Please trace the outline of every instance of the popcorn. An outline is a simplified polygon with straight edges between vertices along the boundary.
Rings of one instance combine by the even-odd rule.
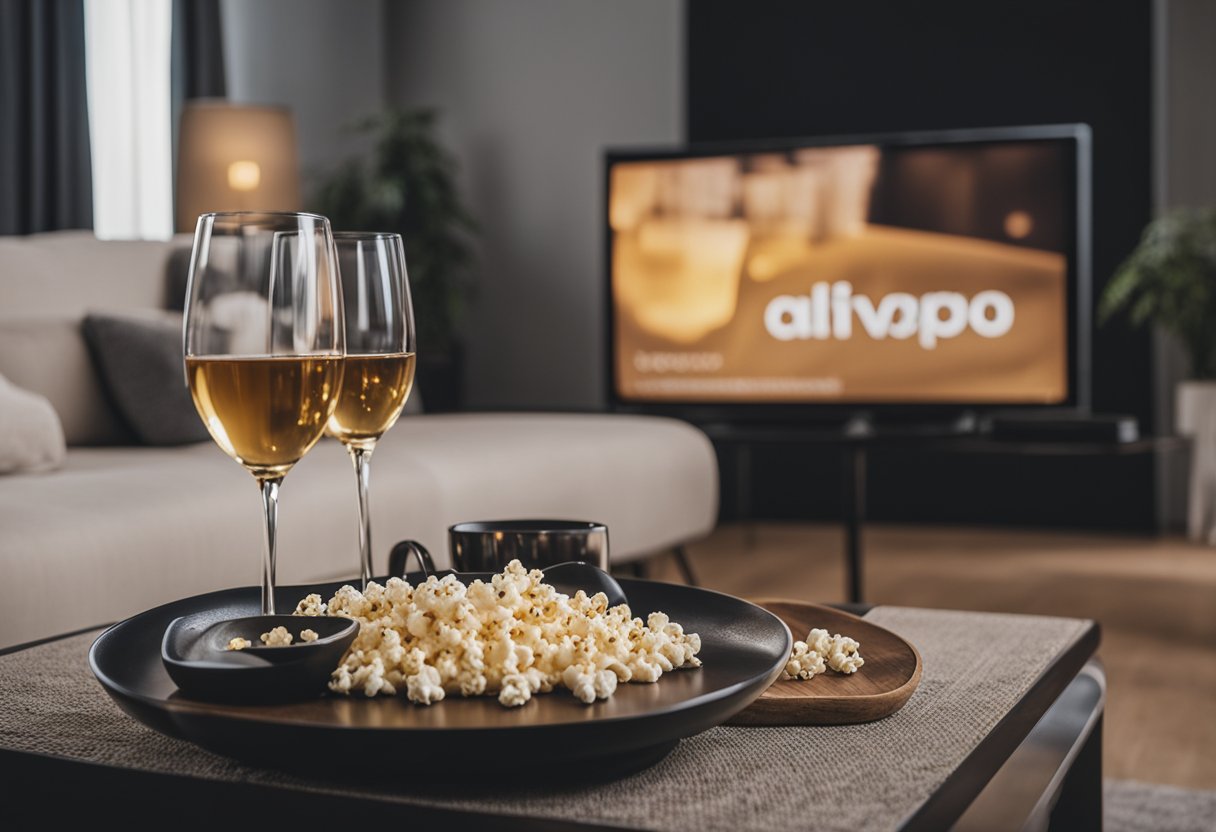
[[[833,645],[827,659],[829,665],[833,670],[845,674],[855,673],[864,663],[864,659],[859,655],[859,643],[853,639],[836,634],[833,638]]]
[[[278,626],[260,636],[260,640],[267,646],[273,647],[280,646],[287,646],[293,643],[293,637],[289,631],[283,626]]]
[[[824,656],[816,650],[811,648],[807,642],[795,641],[792,652],[783,672],[783,678],[807,680],[826,671]]]
[[[832,649],[833,642],[833,638],[826,629],[812,628],[805,640],[810,649],[823,656],[829,655]]]
[[[403,691],[411,702],[428,705],[450,695],[496,695],[504,707],[519,707],[536,695],[564,686],[579,700],[588,704],[611,697],[620,682],[656,682],[665,671],[700,667],[701,639],[661,613],[653,613],[644,620],[634,617],[626,604],[610,607],[604,593],[565,595],[546,583],[540,570],[527,571],[515,560],[489,581],[475,581],[466,587],[451,575],[440,580],[433,576],[415,586],[393,577],[382,586],[373,582],[362,592],[345,585],[325,604],[318,595],[307,596],[296,606],[296,615],[330,615],[358,620],[361,630],[339,667],[331,674],[330,690],[340,694],[391,695]]]
[[[326,614],[326,607],[319,594],[310,594],[299,602],[294,612],[294,615],[318,617]]]
[[[439,673],[432,667],[423,665],[416,674],[409,676],[406,681],[407,687],[407,696],[411,702],[426,705],[442,700],[445,696],[445,689],[441,686]],[[379,662],[379,656],[373,660]],[[368,693],[369,697],[375,693]]]
[[[865,662],[859,653],[859,643],[853,639],[839,634],[829,635],[827,630],[814,628],[809,633],[805,641],[795,641],[781,678],[807,680],[825,672],[827,668],[846,675],[856,672]]]
[[[586,668],[572,665],[564,671],[562,680],[564,685],[569,688],[575,697],[586,704],[590,704],[599,699],[605,699],[612,695],[618,684],[617,677],[613,672],[605,670],[597,671],[592,671]]]
[[[498,699],[501,704],[508,707],[515,707],[525,704],[530,700],[532,693],[532,687],[527,677],[519,673],[513,673],[504,677]]]
[[[252,645],[252,642],[242,637],[233,637],[228,643],[225,648],[227,650],[231,650],[235,651],[244,649]]]
[[[315,631],[311,629],[303,629],[300,634],[301,641],[306,642],[311,642],[315,641],[319,638],[319,634]]]
[[[662,668],[657,663],[650,661],[643,657],[638,657],[628,666],[631,676],[631,681],[635,681],[647,683],[657,682],[663,672]]]

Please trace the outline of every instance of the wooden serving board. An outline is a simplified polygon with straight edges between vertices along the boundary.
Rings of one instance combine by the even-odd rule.
[[[853,638],[860,643],[860,653],[866,663],[855,674],[843,675],[829,669],[810,680],[779,680],[729,722],[738,725],[834,725],[867,722],[883,718],[899,710],[917,688],[922,674],[921,658],[915,647],[894,633],[851,614],[829,607],[810,603],[766,599],[753,602],[778,616],[790,628],[795,640],[803,640],[814,626]]]

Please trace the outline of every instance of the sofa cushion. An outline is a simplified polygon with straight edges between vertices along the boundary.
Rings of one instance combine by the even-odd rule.
[[[182,341],[182,316],[177,313],[164,313],[153,316],[89,314],[82,323],[83,333],[114,404],[141,442],[146,445],[175,445],[207,440],[209,435],[193,404],[184,376]]]
[[[66,451],[62,427],[54,409],[44,397],[22,390],[0,376],[0,474],[49,471],[59,466],[63,461]]]
[[[95,448],[70,450],[64,469],[46,477],[0,478],[0,586],[22,587],[0,606],[0,647],[118,619],[175,598],[259,581],[262,512],[254,479],[211,443],[176,448]],[[376,566],[386,569],[388,550],[401,538],[419,539],[447,565],[446,528],[457,521],[534,517],[596,520],[608,524],[612,559],[621,563],[706,534],[714,525],[717,507],[717,461],[706,436],[685,423],[652,417],[581,414],[463,414],[403,418],[381,441],[372,460],[371,495]],[[279,583],[355,576],[358,560],[355,484],[351,465],[341,444],[324,439],[288,474],[280,493]],[[47,597],[55,597],[53,613],[48,612]]]
[[[133,436],[108,399],[81,331],[80,318],[73,316],[44,314],[12,319],[0,319],[0,373],[19,387],[45,397],[58,414],[68,445],[110,445],[131,443]]]
[[[165,275],[167,258],[171,248],[190,245],[187,239],[176,238],[172,241],[98,241],[91,231],[60,231],[19,237],[0,237],[0,318],[36,315],[56,315],[79,319],[87,309],[103,306],[112,309],[164,308],[166,297]]]

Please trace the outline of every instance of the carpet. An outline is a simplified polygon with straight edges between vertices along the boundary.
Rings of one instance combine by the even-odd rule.
[[[1211,832],[1216,829],[1216,791],[1193,790],[1134,781],[1107,779],[1104,784],[1104,832]]]

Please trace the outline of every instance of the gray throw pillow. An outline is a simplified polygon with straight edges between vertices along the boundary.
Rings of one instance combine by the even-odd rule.
[[[166,292],[166,309],[173,310],[180,312],[184,311],[189,278],[189,267],[191,262],[192,250],[191,243],[183,245],[176,245],[170,252],[166,262],[165,286]]]
[[[135,316],[89,314],[84,319],[82,329],[104,383],[116,408],[144,445],[175,445],[207,440],[209,436],[195,408],[184,380],[181,315]]]

